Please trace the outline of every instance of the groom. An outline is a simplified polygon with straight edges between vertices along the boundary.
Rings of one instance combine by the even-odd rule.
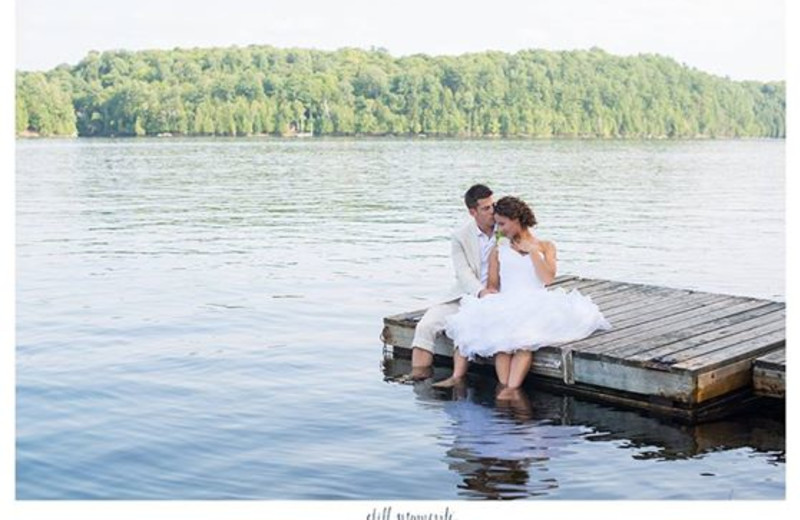
[[[410,378],[415,380],[430,377],[432,370],[434,343],[437,334],[445,329],[445,319],[458,311],[460,298],[467,293],[481,298],[492,291],[485,288],[488,280],[488,263],[490,252],[496,243],[494,213],[493,192],[486,186],[478,183],[469,188],[463,197],[471,218],[465,225],[455,230],[451,238],[451,253],[456,279],[456,283],[447,294],[448,302],[429,307],[417,325],[412,343],[412,371]],[[466,365],[454,367],[454,376],[463,376],[466,371]]]

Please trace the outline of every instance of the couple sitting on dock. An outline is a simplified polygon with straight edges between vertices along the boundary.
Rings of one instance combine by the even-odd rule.
[[[507,195],[494,202],[492,192],[486,185],[476,184],[465,193],[464,201],[472,219],[452,234],[452,257],[457,283],[449,294],[449,301],[430,307],[418,323],[412,344],[412,379],[424,379],[430,376],[436,335],[443,330],[455,345],[453,375],[435,386],[450,387],[461,383],[467,372],[468,362],[477,356],[494,358],[495,369],[501,388],[498,399],[514,399],[530,369],[534,351],[543,346],[559,344],[584,338],[596,330],[611,328],[595,303],[575,290],[568,293],[559,288],[549,292],[545,287],[555,278],[557,265],[555,244],[535,237],[533,229],[537,222],[532,210],[523,200]]]

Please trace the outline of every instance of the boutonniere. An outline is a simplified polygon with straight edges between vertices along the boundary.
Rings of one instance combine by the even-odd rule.
[[[497,246],[501,245],[501,243],[505,244],[509,242],[507,237],[499,230],[495,230],[495,236],[496,244]]]

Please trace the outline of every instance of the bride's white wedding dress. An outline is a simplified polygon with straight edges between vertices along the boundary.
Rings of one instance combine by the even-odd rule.
[[[559,287],[548,291],[537,275],[529,255],[523,255],[512,249],[506,241],[498,246],[499,262],[500,292],[479,299],[473,296],[463,296],[458,313],[447,318],[446,333],[452,340],[463,356],[473,360],[475,356],[490,357],[499,352],[511,352],[522,349],[535,350],[543,346],[560,344],[585,338],[598,329],[605,330],[612,328],[592,300],[575,289],[567,293]]]

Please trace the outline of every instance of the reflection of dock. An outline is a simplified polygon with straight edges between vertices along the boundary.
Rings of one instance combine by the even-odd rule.
[[[540,388],[533,379],[525,391],[529,401],[529,412],[523,418],[532,423],[587,427],[593,432],[585,438],[592,442],[626,441],[626,446],[635,450],[634,457],[663,460],[677,460],[695,458],[714,451],[748,448],[774,455],[773,462],[785,462],[785,421],[780,406],[762,407],[757,414],[737,414],[722,419],[696,424],[689,424],[603,404],[573,396]],[[495,390],[493,378],[472,378],[469,382],[471,400],[483,406],[495,408],[494,397]],[[446,390],[432,388],[429,383],[416,383],[414,390],[421,401],[438,401],[454,399],[452,393]],[[388,380],[410,371],[410,360],[403,358],[388,358],[384,364],[384,373]],[[436,368],[437,376],[445,377],[445,369]]]
[[[765,395],[781,396],[785,363],[775,360],[785,345],[785,304],[780,302],[636,284],[561,276],[549,288],[577,289],[594,300],[612,324],[613,330],[600,332],[582,340],[559,347],[545,347],[537,352],[531,372],[541,377],[540,382],[567,388],[576,393],[616,403],[643,408],[691,420],[705,419],[723,414],[753,398],[754,362],[758,381],[764,382]],[[383,340],[394,347],[396,355],[408,355],[415,326],[422,314],[422,310],[384,318]],[[449,358],[453,343],[442,335],[437,340],[435,353]]]

